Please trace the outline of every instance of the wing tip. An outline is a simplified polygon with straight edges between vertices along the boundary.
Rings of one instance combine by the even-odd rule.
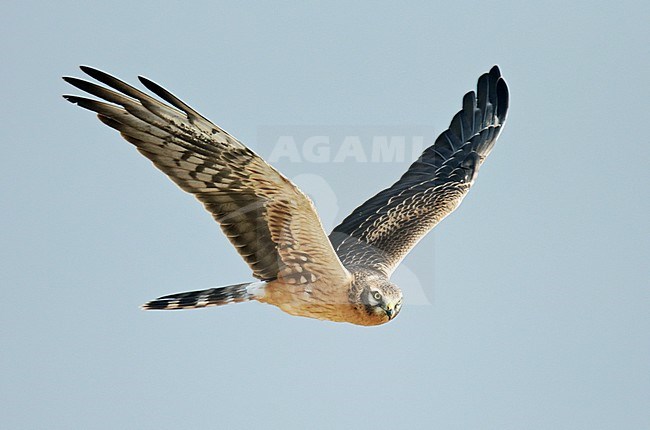
[[[498,78],[502,76],[500,69],[500,67],[496,64],[494,65],[493,65],[489,72],[488,72],[490,76],[492,76],[496,78]]]
[[[71,76],[62,76],[61,79],[65,81],[67,83],[74,85],[74,82],[78,81],[82,80],[81,79]]]
[[[96,79],[100,80],[97,76],[109,75],[107,73],[100,70],[94,67],[86,65],[80,65],[79,68],[81,70],[88,75]]]
[[[161,86],[145,76],[141,75],[138,75],[138,80],[144,85],[148,88],[148,85],[151,85],[157,87]]]
[[[77,96],[67,94],[63,94],[62,97],[67,101],[74,104],[78,104],[78,101],[79,97]]]
[[[145,76],[139,75],[138,80],[149,90],[158,96],[169,102],[167,98],[170,93],[160,85]]]
[[[496,108],[496,112],[492,113],[496,115],[502,124],[505,120],[509,103],[509,89],[507,83],[502,75],[499,65],[496,64],[491,67],[489,71],[480,76],[477,85],[477,99],[481,100],[478,107],[484,110],[487,109],[487,102],[492,103]]]

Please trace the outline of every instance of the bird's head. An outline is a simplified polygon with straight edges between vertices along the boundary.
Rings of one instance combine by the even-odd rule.
[[[364,307],[365,312],[372,318],[376,320],[378,325],[389,321],[396,317],[400,310],[402,305],[402,291],[395,285],[386,281],[387,282],[378,283],[374,285],[368,285],[363,289],[360,297]]]

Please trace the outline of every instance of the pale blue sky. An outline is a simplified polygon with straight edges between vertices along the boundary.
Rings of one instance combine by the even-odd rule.
[[[0,318],[0,414],[4,429],[336,428],[485,429],[650,429],[650,345],[649,194],[650,6],[644,1],[600,2],[305,2],[269,4],[246,2],[8,2],[0,15],[2,151],[0,233],[0,286],[4,303]],[[258,302],[191,312],[142,312],[137,306],[162,294],[247,281],[251,273],[201,206],[178,189],[116,134],[88,113],[65,102],[59,95],[76,91],[59,79],[63,75],[81,75],[78,64],[93,65],[135,84],[139,73],[159,82],[265,157],[274,151],[273,129],[301,135],[311,130],[332,136],[333,151],[349,129],[367,139],[393,129],[414,136],[428,127],[431,142],[459,108],[462,96],[496,62],[512,89],[509,122],[466,201],[407,257],[400,280],[407,295],[403,312],[389,325],[367,328],[292,317]],[[317,162],[279,158],[274,165],[312,193],[327,223],[336,223],[358,204],[399,177],[410,162]]]

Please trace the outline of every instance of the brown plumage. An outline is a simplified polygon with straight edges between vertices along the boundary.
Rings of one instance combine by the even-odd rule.
[[[165,296],[145,304],[143,309],[176,309],[197,308],[251,300],[272,304],[293,315],[364,325],[377,325],[391,320],[401,310],[402,292],[388,280],[396,266],[425,234],[458,206],[474,181],[480,165],[492,148],[505,121],[508,104],[508,89],[496,66],[479,78],[477,93],[469,92],[463,100],[463,108],[454,118],[451,124],[395,184],[361,205],[327,237],[312,203],[295,185],[248,148],[163,88],[142,76],[141,82],[169,105],[99,70],[82,66],[83,71],[111,89],[72,77],[63,78],[70,84],[105,101],[66,95],[68,101],[95,112],[103,123],[115,129],[182,189],[194,195],[212,215],[259,281]]]

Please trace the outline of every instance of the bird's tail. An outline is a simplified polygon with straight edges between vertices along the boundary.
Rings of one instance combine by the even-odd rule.
[[[253,300],[263,296],[264,290],[265,282],[253,282],[219,287],[210,289],[179,293],[164,296],[148,302],[140,307],[145,310],[166,310],[187,309],[202,308],[208,306],[216,306]]]

